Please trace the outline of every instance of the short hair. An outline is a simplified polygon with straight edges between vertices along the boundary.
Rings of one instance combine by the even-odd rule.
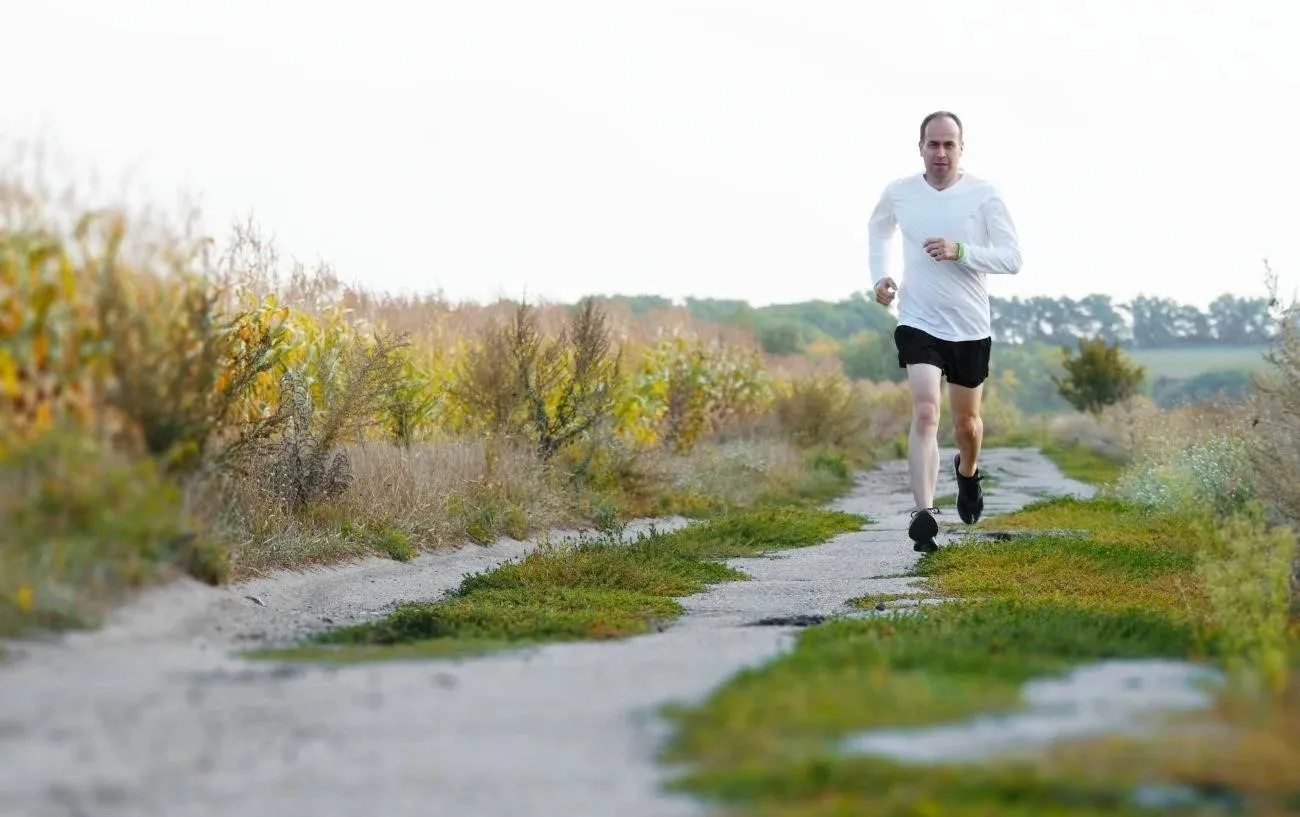
[[[959,131],[959,137],[964,137],[964,129],[960,118],[954,113],[947,111],[936,111],[927,115],[921,122],[919,134],[919,142],[925,142],[925,130],[931,122],[939,118],[951,118],[956,124]]]

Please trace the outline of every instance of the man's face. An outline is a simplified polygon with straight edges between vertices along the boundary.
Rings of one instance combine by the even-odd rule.
[[[933,120],[926,126],[924,138],[920,145],[920,152],[924,161],[926,173],[932,177],[941,179],[946,178],[957,171],[961,154],[961,136],[957,125],[951,118],[941,117]]]

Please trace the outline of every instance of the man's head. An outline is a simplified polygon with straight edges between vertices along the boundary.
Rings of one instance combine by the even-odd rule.
[[[937,111],[926,116],[921,123],[919,149],[924,162],[926,175],[937,182],[951,180],[958,171],[963,145],[963,134],[961,121],[957,115],[946,111]]]

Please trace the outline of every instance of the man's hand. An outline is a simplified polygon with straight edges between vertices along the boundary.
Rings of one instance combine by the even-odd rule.
[[[957,248],[956,243],[943,238],[928,238],[923,245],[927,253],[934,259],[940,261],[953,261],[957,260]]]
[[[897,285],[891,277],[884,277],[876,285],[874,289],[875,296],[878,303],[887,307],[891,305],[897,294]]]

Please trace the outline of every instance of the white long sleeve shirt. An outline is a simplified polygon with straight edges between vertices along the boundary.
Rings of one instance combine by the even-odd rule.
[[[889,275],[898,284],[898,323],[920,329],[940,339],[952,341],[978,340],[992,336],[987,274],[1017,274],[1022,262],[1016,229],[1004,201],[993,184],[963,171],[961,178],[945,190],[935,190],[920,173],[888,183],[869,220],[869,270],[874,284]],[[943,238],[964,244],[965,254],[963,261],[935,261],[923,248],[928,238]],[[902,274],[891,274],[888,261],[896,233],[902,234],[903,264]]]

